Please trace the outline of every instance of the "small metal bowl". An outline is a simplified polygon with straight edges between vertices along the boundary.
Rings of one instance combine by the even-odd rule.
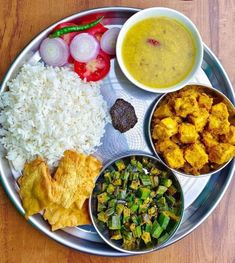
[[[179,169],[179,170],[174,169],[169,166],[165,161],[162,155],[157,152],[155,148],[151,134],[152,130],[152,121],[153,115],[156,109],[161,103],[168,95],[168,93],[167,93],[159,97],[154,105],[149,117],[148,126],[148,135],[151,146],[155,154],[168,168],[177,173],[184,176],[194,178],[210,176],[211,175],[218,172],[224,168],[232,159],[222,165],[217,165],[216,169],[212,170],[208,173],[204,173],[199,175],[188,174]],[[204,84],[196,83],[191,83],[184,87],[191,86],[197,86],[198,90],[203,92],[213,97],[214,100],[216,100],[216,103],[222,102],[225,103],[228,109],[229,115],[229,120],[231,124],[235,125],[235,110],[234,106],[230,100],[221,92],[210,86]]]
[[[90,217],[95,228],[98,233],[103,240],[109,245],[115,249],[125,253],[134,254],[142,254],[155,251],[159,249],[172,238],[175,233],[179,227],[183,217],[184,207],[184,200],[183,191],[179,182],[177,178],[172,171],[168,168],[160,161],[156,157],[146,154],[133,153],[128,155],[122,156],[116,159],[111,161],[106,165],[104,167],[97,178],[95,187],[90,197],[89,202],[89,209]],[[181,203],[179,214],[180,219],[174,226],[171,230],[168,239],[161,243],[154,246],[150,248],[146,248],[135,250],[127,250],[122,248],[122,242],[120,241],[111,240],[109,236],[109,232],[106,226],[101,222],[97,218],[97,195],[99,191],[99,184],[103,182],[104,178],[104,172],[107,168],[111,168],[117,160],[124,160],[124,161],[128,159],[133,156],[135,156],[137,160],[142,157],[147,157],[154,161],[157,167],[161,169],[170,173],[170,177],[172,180],[174,185],[177,189]]]

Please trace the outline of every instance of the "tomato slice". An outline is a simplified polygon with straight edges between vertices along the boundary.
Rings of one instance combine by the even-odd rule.
[[[65,42],[69,45],[72,40],[78,33],[77,32],[74,32],[70,33],[60,36]],[[68,22],[64,22],[66,23],[62,23],[55,27],[53,31],[53,32],[57,30],[61,29],[65,27],[72,26],[77,26],[77,24]]]
[[[105,31],[106,32],[109,29],[105,27],[100,23],[95,26],[91,28],[86,30],[85,32],[89,33],[96,37],[98,41],[99,40],[100,42],[101,37]]]
[[[86,63],[79,62],[75,60],[74,65],[74,69],[75,71],[83,80],[86,79],[86,81],[97,81],[103,79],[108,73],[110,69],[110,57],[106,54],[104,52],[100,51],[100,52],[96,58],[96,59],[90,61]]]

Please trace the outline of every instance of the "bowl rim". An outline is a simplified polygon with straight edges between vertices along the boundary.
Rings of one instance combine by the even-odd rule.
[[[174,229],[167,239],[162,243],[153,247],[150,249],[136,251],[123,249],[121,247],[117,246],[103,235],[97,226],[94,218],[92,206],[92,201],[95,189],[95,187],[93,190],[89,198],[89,213],[92,223],[92,224],[99,235],[105,242],[108,245],[117,250],[121,252],[128,253],[134,255],[147,254],[145,253],[153,252],[162,248],[166,242],[167,242],[173,237],[180,226],[181,225],[185,210],[185,206],[184,195],[183,189],[179,180],[173,171],[166,166],[162,161],[155,156],[147,153],[134,151],[124,155],[120,155],[117,157],[108,162],[102,169],[97,177],[95,181],[95,185],[97,182],[103,174],[106,169],[117,161],[122,159],[132,157],[130,156],[147,157],[153,159],[153,160],[161,165],[169,171],[177,183],[177,187],[180,191],[181,205],[180,214],[180,218]]]
[[[116,55],[118,63],[122,71],[129,81],[133,83],[137,87],[149,92],[157,93],[161,93],[172,92],[180,89],[184,86],[188,84],[193,78],[198,70],[201,66],[203,59],[203,55],[204,51],[202,38],[196,26],[187,16],[180,12],[174,9],[163,7],[151,7],[142,10],[138,12],[129,18],[123,25],[119,33],[116,44]],[[131,27],[138,22],[131,22],[138,17],[144,17],[140,20],[143,20],[148,17],[144,14],[154,11],[158,12],[160,11],[167,12],[176,16],[181,17],[182,21],[178,18],[174,18],[179,21],[186,27],[188,31],[195,35],[194,39],[196,46],[196,54],[194,63],[192,68],[188,74],[184,78],[184,79],[174,85],[164,88],[153,88],[146,85],[136,80],[129,72],[126,67],[122,57],[122,51],[121,53],[122,44],[126,34],[126,33],[122,33],[127,30]],[[168,17],[167,13],[162,15],[167,17]],[[160,17],[160,15],[155,15]],[[173,18],[175,17],[170,17]]]
[[[149,107],[153,107],[150,113],[148,123],[148,133],[147,131],[148,138],[150,142],[152,150],[156,157],[160,160],[170,169],[175,173],[190,178],[204,178],[212,175],[220,171],[231,162],[232,158],[217,169],[208,173],[196,175],[184,173],[183,172],[176,169],[170,167],[156,150],[154,146],[153,140],[151,134],[151,126],[153,115],[156,109],[159,104],[165,97],[169,95],[169,93],[165,93],[156,99],[153,106],[152,105]],[[210,89],[221,96],[231,105],[234,110],[235,108],[232,102],[220,91],[210,85],[205,84],[203,83],[195,82],[191,82],[184,86],[183,88],[187,86],[201,86],[201,87],[206,89]]]

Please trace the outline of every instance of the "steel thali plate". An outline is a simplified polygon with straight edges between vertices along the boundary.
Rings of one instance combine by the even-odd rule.
[[[129,82],[122,73],[115,58],[112,62],[111,69],[109,74],[101,84],[101,91],[110,108],[117,98],[123,98],[130,102],[135,108],[138,119],[137,125],[132,129],[124,134],[114,130],[111,124],[107,124],[105,134],[102,140],[102,146],[98,148],[95,154],[103,160],[104,164],[118,156],[127,154],[133,151],[137,151],[152,154],[151,147],[147,137],[147,119],[154,102],[159,95],[141,90]],[[184,237],[196,228],[208,217],[218,204],[227,189],[235,170],[235,162],[233,159],[223,170],[209,177],[195,178],[184,177],[180,175],[176,174],[183,188],[185,199],[185,211],[182,223],[175,235],[165,246],[169,245]],[[130,16],[139,11],[139,9],[123,7],[108,7],[103,8],[88,10],[79,13],[66,18],[49,27],[32,40],[18,56],[10,67],[3,80],[1,87],[1,93],[6,89],[7,81],[15,76],[22,65],[27,62],[33,63],[37,62],[40,58],[37,51],[40,43],[54,27],[58,23],[70,21],[79,22],[85,17],[90,16],[105,16],[103,23],[108,26],[121,26]],[[104,243],[99,237],[92,226],[86,226],[73,228],[69,228],[52,232],[47,222],[43,220],[42,216],[39,214],[29,218],[31,224],[53,239],[67,246],[83,252],[99,255],[110,256],[123,256],[128,255],[115,250]],[[234,91],[226,73],[218,60],[208,47],[204,45],[204,55],[202,67],[198,72],[193,82],[210,85],[224,93],[234,104],[235,100]],[[15,180],[19,175],[10,166],[8,162],[4,157],[4,149],[0,161],[1,182],[7,194],[18,210],[23,215],[24,213],[18,193],[18,188]]]

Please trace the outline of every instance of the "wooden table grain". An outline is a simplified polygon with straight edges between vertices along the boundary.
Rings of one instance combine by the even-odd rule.
[[[235,180],[233,180],[223,199],[210,217],[192,233],[175,244],[161,251],[142,256],[125,258],[109,258],[93,256],[77,252],[61,245],[50,239],[32,227],[16,210],[0,186],[0,263],[18,263],[64,262],[95,263],[108,262],[113,263],[125,262],[132,263],[136,262],[147,263],[161,262],[174,263],[235,263]],[[211,48],[221,61],[231,80],[235,85],[235,0],[196,0],[192,1],[168,0],[130,0],[126,1],[117,0],[14,0],[0,0],[0,80],[19,51],[39,32],[57,20],[85,9],[106,6],[127,6],[144,8],[155,6],[164,6],[173,8],[186,14],[198,27],[205,43]]]

